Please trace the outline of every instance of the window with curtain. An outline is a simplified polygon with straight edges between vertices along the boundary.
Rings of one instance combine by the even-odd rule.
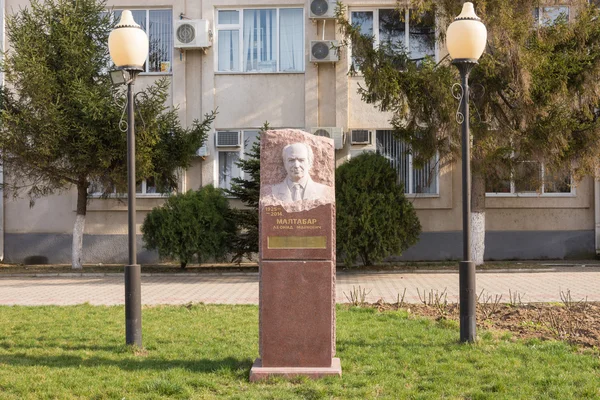
[[[304,72],[304,27],[303,8],[262,8],[260,9],[217,10],[217,70],[222,72]]]
[[[173,40],[173,23],[172,10],[168,9],[146,10],[131,10],[134,20],[146,31],[149,41],[149,54],[146,62],[144,66],[145,72],[155,72],[170,73],[172,70],[172,50],[174,45]],[[115,21],[119,21],[121,16],[122,10],[114,10],[113,12]]]
[[[438,194],[438,167],[437,158],[433,159],[428,162],[421,168],[417,168],[413,165],[413,161],[408,147],[405,143],[394,138],[392,130],[376,130],[376,149],[378,153],[385,157],[396,171],[398,176],[398,180],[404,184],[405,193],[410,194],[424,193],[431,194]]]
[[[383,9],[370,9],[368,10],[353,10],[350,14],[351,23],[360,29],[361,34],[373,36],[375,46],[382,44],[389,45],[396,49],[402,46],[408,53],[410,59],[417,62],[428,56],[435,58],[435,19],[432,13],[417,13],[411,10]]]
[[[279,26],[279,31],[280,43],[279,47],[280,71],[284,72],[291,71],[302,71],[304,68],[304,34],[303,9],[280,9]]]
[[[250,179],[251,177],[245,175],[241,169],[235,164],[241,159],[246,158],[246,154],[250,151],[253,145],[259,139],[259,129],[242,130],[243,146],[239,148],[228,148],[218,151],[218,172],[219,170],[218,183],[219,187],[223,189],[231,189],[231,180],[234,178],[239,178]]]
[[[223,189],[231,189],[231,182],[233,178],[237,178],[241,177],[241,170],[236,164],[240,157],[240,151],[219,151],[218,161],[219,165],[218,164],[219,170],[218,175],[219,183],[219,187]]]
[[[243,29],[243,50],[244,72],[274,72],[277,70],[276,51],[276,10],[272,9],[258,9],[256,10],[244,10]]]

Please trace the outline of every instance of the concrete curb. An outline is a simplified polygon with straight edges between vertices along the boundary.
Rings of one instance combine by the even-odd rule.
[[[600,265],[594,265],[592,266],[574,266],[572,267],[562,266],[551,268],[496,269],[477,270],[477,274],[512,273],[538,273],[561,272],[593,272],[600,271]],[[125,273],[106,272],[108,273],[42,273],[0,274],[0,279],[7,278],[54,278],[58,277],[62,278],[85,277],[123,277]],[[458,274],[458,270],[439,269],[433,270],[415,270],[363,271],[354,271],[346,270],[338,271],[336,275],[375,275],[398,274]],[[188,276],[192,277],[211,276],[259,276],[258,272],[251,271],[245,272],[211,272],[199,273],[193,272],[179,273],[142,273],[141,277],[177,277]]]

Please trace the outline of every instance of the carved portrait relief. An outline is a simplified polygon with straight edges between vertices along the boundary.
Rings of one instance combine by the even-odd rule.
[[[272,131],[267,134],[270,140],[265,140],[263,144],[266,148],[261,151],[261,205],[279,205],[289,212],[294,212],[311,209],[317,206],[335,202],[333,171],[331,167],[334,163],[333,156],[333,145],[329,143],[330,139],[315,137],[304,132],[293,130],[286,130],[286,134],[277,135]]]
[[[304,143],[294,143],[284,147],[282,151],[282,159],[287,174],[285,180],[279,183],[271,186],[271,194],[274,198],[283,202],[289,202],[305,200],[317,200],[327,196],[327,192],[331,190],[331,187],[325,185],[314,181],[310,175],[310,171],[313,165],[314,157],[313,152],[310,146]]]

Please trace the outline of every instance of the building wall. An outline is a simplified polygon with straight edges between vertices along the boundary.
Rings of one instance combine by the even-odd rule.
[[[341,127],[345,133],[350,129],[389,129],[391,116],[362,101],[357,91],[361,78],[348,76],[348,55],[344,50],[338,63],[317,65],[309,62],[309,41],[319,39],[341,39],[332,21],[313,21],[308,18],[309,2],[254,0],[129,0],[125,3],[113,0],[107,5],[122,8],[172,8],[174,18],[207,19],[214,34],[216,9],[224,7],[243,7],[294,6],[305,8],[305,71],[301,73],[215,73],[216,49],[180,51],[175,48],[172,59],[172,74],[142,74],[136,84],[137,89],[149,84],[156,78],[167,75],[172,83],[169,104],[177,108],[184,126],[217,108],[218,112],[213,129],[257,129],[267,120],[273,128]],[[574,194],[565,196],[490,196],[486,198],[486,259],[583,257],[594,254],[595,212],[594,178],[586,178],[578,184]],[[50,262],[70,262],[70,238],[75,217],[75,189],[63,193],[40,199],[30,208],[29,200],[6,198],[4,207],[5,259],[9,262],[22,262],[29,256],[43,256]],[[439,172],[439,195],[410,195],[423,228],[420,242],[404,254],[400,259],[457,259],[461,257],[461,165],[443,166]],[[126,262],[127,209],[125,201],[116,199],[92,199],[89,204],[85,230],[84,262]],[[197,159],[181,176],[180,190],[196,189],[207,184],[218,186],[216,152],[212,131],[208,141],[209,156]],[[161,198],[139,198],[137,211],[138,231],[147,212],[165,201]],[[347,144],[335,154],[338,164],[348,160],[353,150],[364,148]],[[28,1],[4,0],[7,14],[27,5]],[[144,251],[140,242],[140,263],[157,261],[156,253]],[[366,2],[346,1],[346,6],[362,5],[395,6],[395,2]]]

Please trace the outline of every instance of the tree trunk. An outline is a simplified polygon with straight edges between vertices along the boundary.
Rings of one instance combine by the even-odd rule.
[[[88,186],[87,182],[84,180],[78,183],[77,188],[77,206],[76,217],[73,230],[72,253],[72,269],[82,269],[83,236],[84,232],[86,211],[87,211],[87,190]]]
[[[471,209],[471,227],[472,231],[471,238],[471,261],[474,261],[476,265],[482,265],[484,262],[485,238],[485,177],[480,173],[474,172],[472,176]]]

